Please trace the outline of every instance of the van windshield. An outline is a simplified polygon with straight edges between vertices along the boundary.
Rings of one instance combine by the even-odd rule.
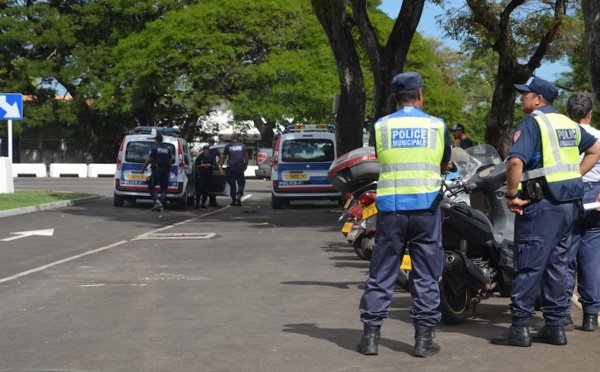
[[[125,152],[125,161],[131,163],[144,163],[146,159],[149,155],[151,149],[155,146],[155,142],[145,141],[133,141],[128,143]],[[175,149],[174,144],[162,142],[170,150],[171,154],[175,154]]]
[[[332,140],[309,138],[300,139],[288,140],[283,143],[281,153],[282,151],[282,162],[325,162],[334,160],[334,149]]]

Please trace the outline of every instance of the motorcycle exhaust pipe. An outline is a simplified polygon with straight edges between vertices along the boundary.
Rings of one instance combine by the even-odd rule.
[[[488,284],[486,278],[480,269],[473,264],[464,253],[460,252],[448,251],[445,254],[445,271],[444,275],[448,274],[467,284],[472,290],[479,290]]]

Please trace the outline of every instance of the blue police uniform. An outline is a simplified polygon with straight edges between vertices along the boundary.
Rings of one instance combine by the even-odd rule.
[[[438,309],[440,301],[438,286],[438,278],[442,275],[444,252],[441,243],[441,229],[442,215],[439,207],[429,210],[434,199],[439,192],[439,188],[433,195],[420,194],[402,195],[380,195],[379,190],[376,201],[379,212],[377,220],[377,233],[371,259],[369,277],[365,283],[366,288],[360,302],[361,321],[368,326],[380,326],[387,317],[397,279],[405,243],[410,242],[410,253],[413,269],[411,274],[413,281],[412,294],[415,303],[409,314],[415,323],[429,327],[435,326],[442,317]],[[399,119],[405,121],[414,118],[433,118],[416,107],[404,105],[399,111],[378,121],[375,126],[380,125],[383,120],[393,121]],[[451,141],[442,120],[438,119],[444,132],[444,144],[443,155],[440,163],[450,162]]]
[[[543,199],[524,206],[522,215],[517,214],[515,218],[514,259],[515,274],[513,284],[510,306],[513,326],[520,327],[529,326],[534,310],[537,293],[540,288],[542,296],[541,308],[547,326],[562,326],[570,299],[567,296],[565,275],[570,257],[570,240],[574,223],[580,213],[580,200],[583,195],[583,183],[580,177],[562,182],[560,188],[546,182],[543,177],[537,179],[543,190]],[[542,168],[543,162],[541,131],[535,116],[539,115],[534,112],[523,119],[517,126],[508,157],[522,159],[524,166],[524,172]],[[579,152],[583,152],[595,144],[595,138],[582,130],[580,140],[577,144]],[[535,110],[545,114],[559,114],[552,106],[546,105]]]
[[[245,187],[245,179],[244,172],[246,168],[245,158],[244,154],[247,154],[247,147],[242,143],[236,141],[230,143],[225,146],[223,154],[228,156],[228,168],[227,181],[230,186],[230,195],[234,202],[237,198],[239,204]]]
[[[215,152],[209,151],[206,156],[202,150],[195,160],[196,180],[195,184],[196,196],[196,208],[200,203],[200,199],[202,202],[202,208],[205,208],[212,181],[213,172],[217,166],[217,162]],[[200,165],[206,164],[211,165],[208,167],[202,166]]]
[[[151,166],[152,174],[152,181],[148,183],[149,192],[153,200],[158,201],[158,195],[155,186],[159,184],[161,192],[160,200],[164,206],[166,203],[166,197],[170,173],[172,155],[167,147],[163,143],[159,143],[151,149],[149,156],[152,160]]]
[[[600,213],[596,211],[586,211],[584,215],[576,221],[572,236],[570,261],[567,285],[567,297],[571,299],[576,285],[580,296],[578,300],[581,304],[584,314],[594,315],[600,312]],[[594,203],[600,192],[600,162],[593,169],[583,176],[585,194],[583,199],[583,203]],[[592,134],[595,138],[600,139],[600,131],[588,125],[579,125],[583,130]],[[567,314],[571,315],[571,307],[567,307]]]

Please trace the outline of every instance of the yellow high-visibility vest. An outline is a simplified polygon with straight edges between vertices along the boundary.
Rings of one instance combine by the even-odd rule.
[[[376,145],[377,153],[381,168],[377,190],[377,207],[383,211],[428,209],[439,192],[441,185],[440,166],[444,151],[444,131],[445,125],[436,117],[391,117],[387,116],[381,119],[375,126]]]

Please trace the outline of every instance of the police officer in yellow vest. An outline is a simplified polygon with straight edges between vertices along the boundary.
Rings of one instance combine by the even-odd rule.
[[[563,325],[570,299],[566,297],[567,271],[570,255],[570,238],[575,221],[581,213],[581,198],[585,195],[581,175],[592,169],[600,157],[600,145],[593,136],[579,129],[578,125],[552,107],[552,103],[558,94],[557,88],[547,81],[535,76],[527,85],[515,84],[515,88],[521,93],[522,111],[528,114],[516,127],[508,157],[506,206],[515,213],[514,262],[515,273],[510,304],[512,326],[502,334],[492,337],[491,342],[495,344],[528,347],[533,341],[559,345],[567,344]],[[541,308],[545,321],[544,327],[536,334],[530,335],[529,328],[534,309],[537,293],[541,288]],[[579,154],[585,152],[581,164]]]
[[[410,312],[415,328],[415,345],[413,356],[426,357],[437,353],[441,349],[433,340],[433,327],[442,319],[438,309],[440,302],[438,279],[442,274],[444,254],[441,244],[441,227],[442,217],[439,207],[441,183],[440,173],[446,170],[450,160],[451,142],[444,121],[423,112],[424,92],[420,73],[409,72],[396,75],[392,81],[393,94],[400,107],[397,112],[379,119],[374,126],[377,156],[382,169],[378,181],[376,203],[379,212],[377,222],[377,234],[370,264],[370,272],[365,291],[360,303],[361,321],[365,324],[358,351],[366,355],[376,355],[381,326],[388,313],[394,290],[405,243],[410,242],[410,252],[413,268],[411,275],[413,280],[412,292],[414,305]]]

